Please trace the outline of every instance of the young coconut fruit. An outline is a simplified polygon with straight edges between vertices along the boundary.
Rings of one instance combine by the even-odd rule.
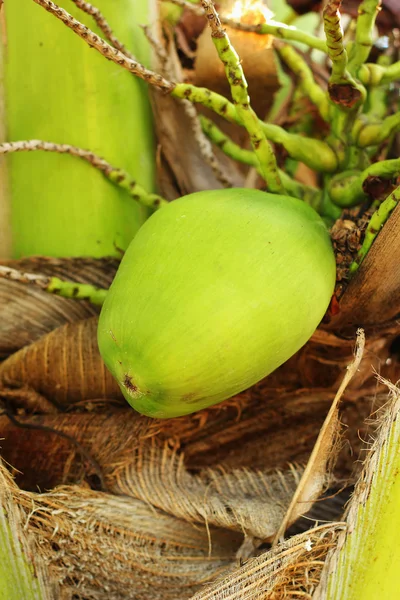
[[[165,418],[185,415],[219,402],[247,388],[269,374],[289,358],[310,338],[327,309],[335,283],[335,258],[328,233],[322,220],[314,210],[300,200],[249,189],[235,189],[197,192],[180,198],[151,216],[131,242],[109,291],[100,316],[98,334],[99,348],[105,363],[117,380],[127,401],[139,412],[152,417]]]

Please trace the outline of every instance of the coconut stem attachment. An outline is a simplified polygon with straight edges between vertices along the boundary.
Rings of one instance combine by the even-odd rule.
[[[95,305],[102,305],[109,290],[102,288],[98,288],[92,285],[62,280],[57,277],[50,277],[42,275],[24,272],[5,266],[0,266],[0,277],[10,280],[29,285],[33,285],[49,293],[57,295],[61,297],[87,301]]]
[[[353,276],[358,269],[367,254],[380,231],[396,207],[400,200],[400,186],[398,186],[382,203],[372,216],[366,230],[364,240],[361,247],[358,251],[355,260],[350,264],[349,271],[350,275]]]
[[[357,142],[358,146],[362,148],[370,146],[378,145],[390,138],[390,136],[400,131],[400,111],[387,117],[380,123],[369,124],[363,127],[360,131]]]
[[[156,194],[149,193],[136,182],[132,179],[130,175],[121,169],[115,167],[110,164],[90,151],[86,150],[67,144],[59,144],[38,140],[24,140],[0,144],[0,154],[8,154],[20,152],[39,151],[52,152],[62,154],[68,154],[75,156],[84,160],[103,173],[103,175],[113,183],[126,190],[133,199],[144,206],[149,207],[155,210],[169,203],[166,200]]]
[[[366,169],[360,173],[353,171],[348,171],[340,174],[332,178],[329,187],[329,194],[331,199],[337,206],[344,207],[351,207],[356,205],[367,198],[363,188],[366,181],[369,177],[378,177],[384,179],[389,179],[400,174],[400,159],[389,159],[371,165]]]
[[[240,61],[239,57],[231,44],[228,36],[222,26],[218,14],[212,1],[202,0],[202,5],[205,11],[211,30],[212,39],[220,58],[224,65],[232,96],[236,109],[239,118],[249,134],[253,149],[259,161],[261,173],[267,184],[268,189],[273,193],[285,193],[279,174],[276,159],[272,148],[266,138],[257,116],[251,106],[247,88],[247,84]]]
[[[350,74],[348,70],[348,55],[343,40],[343,35],[340,20],[340,12],[341,0],[329,0],[323,11],[324,29],[327,42],[328,54],[332,62],[332,70],[329,82],[328,89],[331,101],[342,109],[351,109],[360,104],[365,97],[366,92],[362,85],[356,82]]]

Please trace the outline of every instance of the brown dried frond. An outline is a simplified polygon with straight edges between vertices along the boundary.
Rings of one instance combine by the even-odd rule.
[[[297,598],[310,599],[319,582],[325,558],[328,552],[335,544],[339,533],[344,527],[344,523],[334,523],[320,526],[287,540],[275,548],[255,558],[248,560],[245,565],[233,571],[223,578],[194,595],[191,600],[280,600]]]
[[[107,399],[122,398],[118,385],[104,365],[98,349],[96,336],[97,326],[97,317],[64,325],[47,334],[29,346],[24,347],[0,364],[0,393],[2,388],[24,386],[28,387],[50,400],[61,406],[67,406],[78,401],[94,399]]]
[[[0,323],[0,357],[4,357],[35,341],[64,323],[77,321],[97,314],[100,309],[87,302],[80,302],[51,295],[34,287],[22,285],[16,282],[0,279],[0,311],[2,317]],[[38,274],[58,277],[65,280],[91,284],[101,287],[107,288],[111,283],[118,267],[119,261],[112,258],[99,259],[85,258],[59,258],[33,257],[25,259],[2,261],[4,265],[21,270]]]
[[[171,448],[166,444],[162,448],[154,438],[149,443],[140,445],[136,451],[127,453],[124,460],[113,469],[109,464],[108,484],[113,491],[138,498],[171,514],[190,522],[211,524],[220,527],[241,531],[248,535],[262,539],[270,539],[276,532],[300,480],[302,472],[300,467],[291,466],[284,471],[275,470],[270,472],[245,468],[227,471],[222,467],[207,468],[195,475],[188,472],[184,465],[184,455]]]
[[[64,598],[74,598],[119,600],[124,597],[138,600],[172,600],[188,598],[204,583],[211,580],[235,562],[234,555],[242,537],[233,533],[213,528],[197,527],[174,518],[138,500],[101,493],[82,488],[72,486],[59,488],[47,494],[38,494],[14,490],[15,499],[25,516],[25,529],[35,540],[36,553],[47,567],[51,579],[60,582]]]

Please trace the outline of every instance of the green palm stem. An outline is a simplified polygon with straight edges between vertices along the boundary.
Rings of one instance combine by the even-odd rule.
[[[256,33],[262,35],[272,35],[277,38],[290,42],[297,42],[305,44],[310,48],[319,50],[326,53],[327,50],[325,41],[315,36],[299,30],[295,27],[284,23],[277,22],[270,20],[266,23],[262,23],[255,25],[241,23],[230,18],[220,15],[220,19],[221,23],[237,30]],[[192,4],[186,0],[160,0],[164,3],[173,4],[183,8],[187,8],[199,15],[203,15],[204,11],[197,5],[198,0]]]
[[[0,265],[0,278],[10,280],[29,285],[33,285],[51,294],[58,295],[65,298],[69,298],[79,300],[84,300],[96,305],[102,305],[105,299],[108,289],[98,288],[92,285],[62,280],[57,277],[52,277],[30,273],[26,273],[9,267]]]
[[[202,0],[202,4],[211,29],[211,34],[214,45],[223,64],[238,117],[248,133],[254,152],[258,159],[261,173],[267,185],[268,190],[274,193],[283,193],[284,189],[279,174],[275,154],[265,135],[258,118],[251,106],[247,82],[245,78],[239,57],[231,44],[228,36],[220,21],[219,16],[212,1]]]
[[[0,155],[21,152],[41,151],[62,154],[68,154],[82,159],[103,173],[106,178],[119,187],[127,191],[132,198],[144,206],[155,210],[167,204],[167,201],[157,194],[149,193],[141,186],[127,173],[122,169],[114,167],[106,161],[89,151],[67,144],[59,144],[37,140],[25,140],[23,141],[7,142],[0,145]]]
[[[364,259],[382,228],[387,221],[391,214],[398,204],[400,200],[400,185],[380,204],[379,208],[375,211],[371,217],[365,233],[364,239],[360,249],[358,251],[355,259],[351,264],[349,268],[349,272],[351,276],[356,272]]]
[[[390,159],[374,163],[361,172],[357,171],[346,171],[335,176],[329,181],[328,190],[331,199],[336,205],[345,208],[353,207],[368,198],[363,189],[363,184],[368,177],[378,177],[384,179],[389,179],[400,175],[400,159]]]
[[[222,152],[234,160],[255,168],[259,173],[259,165],[258,160],[253,151],[242,148],[217,127],[213,121],[205,116],[201,115],[200,120],[203,131],[212,142],[221,149]],[[316,188],[302,184],[293,179],[279,168],[279,173],[284,189],[289,195],[302,200],[311,205],[314,209],[318,211],[320,202],[320,191]]]
[[[324,28],[327,42],[328,54],[332,62],[332,70],[328,85],[328,92],[332,103],[330,119],[331,123],[332,138],[336,141],[336,145],[342,147],[342,163],[349,160],[343,148],[343,144],[349,145],[346,132],[352,129],[354,121],[357,115],[356,110],[366,98],[366,89],[351,76],[348,70],[348,55],[344,45],[340,19],[340,12],[341,0],[328,0],[323,12]]]
[[[332,70],[328,85],[328,91],[331,102],[330,113],[331,133],[327,140],[336,151],[339,161],[339,167],[358,168],[360,160],[360,154],[355,147],[354,141],[349,134],[352,130],[360,108],[366,98],[366,91],[363,85],[352,77],[348,70],[348,55],[344,45],[340,19],[340,12],[341,0],[328,0],[323,12],[324,28],[327,42],[328,54],[332,62]]]
[[[341,5],[341,0],[328,0],[323,12],[324,29],[327,43],[328,55],[332,62],[332,71],[330,79],[330,85],[355,85],[354,81],[351,77],[347,70],[348,62],[347,52],[343,40],[343,34],[340,21],[340,14],[339,10]]]
[[[329,104],[327,95],[315,81],[312,71],[300,54],[291,46],[280,44],[275,44],[275,48],[281,58],[291,70],[299,79],[299,86],[304,96],[308,97],[317,108],[321,116],[325,121],[329,121]]]
[[[351,47],[348,66],[349,71],[357,78],[360,67],[367,61],[373,44],[373,32],[376,18],[381,6],[382,0],[365,0],[359,5],[358,12],[358,17],[356,23],[356,32],[355,41]]]
[[[357,145],[362,148],[370,146],[376,146],[389,139],[394,134],[400,131],[400,111],[387,117],[381,123],[371,123],[367,124],[359,130],[357,140]]]
[[[358,77],[362,84],[367,85],[371,85],[388,84],[400,80],[400,60],[388,66],[383,66],[373,63],[366,63],[361,66],[358,72]]]
[[[234,105],[223,96],[210,91],[206,88],[200,88],[190,84],[170,82],[160,75],[148,70],[136,60],[131,60],[122,53],[111,46],[64,10],[49,0],[32,0],[52,14],[70,28],[89,45],[111,61],[119,65],[160,90],[177,98],[189,100],[194,103],[198,103],[212,110],[230,122],[242,125]],[[289,155],[317,171],[331,173],[337,169],[338,161],[336,153],[327,143],[287,132],[280,126],[260,122],[263,130],[268,139],[275,143],[282,144]]]

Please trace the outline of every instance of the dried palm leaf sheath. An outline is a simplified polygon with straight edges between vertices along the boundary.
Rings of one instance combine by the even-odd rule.
[[[74,322],[97,314],[99,309],[87,302],[71,300],[50,295],[35,286],[27,286],[10,280],[0,279],[0,312],[2,317],[0,323],[0,357],[6,356],[35,341],[42,336],[67,322]],[[17,261],[2,261],[2,263],[19,270],[57,277],[81,283],[87,283],[107,288],[111,283],[119,263],[117,259],[68,258],[62,259],[39,257],[35,257]]]
[[[52,142],[67,143],[90,150],[130,173],[150,192],[154,185],[154,153],[151,114],[146,87],[135,78],[95,53],[81,40],[30,0],[6,3],[3,8],[3,52],[8,140],[40,139]],[[107,181],[96,169],[71,156],[38,152],[16,154],[8,158],[12,215],[13,256],[43,254],[57,256],[118,256],[120,248],[125,249],[145,217],[145,211],[132,201],[128,194]],[[139,25],[153,18],[153,0],[121,0],[116,11],[112,0],[99,0],[95,3],[105,14],[113,30],[142,61],[149,62],[150,47]],[[91,17],[79,10],[71,0],[65,0],[62,5],[72,14],[100,33]],[[30,70],[24,69],[29,59]]]
[[[10,356],[7,360],[0,364],[0,382],[3,387],[23,386],[32,389],[49,400],[65,406],[83,400],[111,398],[121,398],[118,385],[109,372],[102,361],[98,350],[96,338],[97,318],[92,318],[87,320],[68,324],[56,329],[29,346]]]
[[[268,600],[301,599],[310,600],[315,589],[319,582],[324,560],[329,550],[334,546],[339,533],[345,524],[339,523],[333,523],[320,526],[305,533],[295,536],[279,545],[270,551],[247,561],[245,565],[233,571],[210,586],[196,594],[191,600]]]
[[[394,599],[398,597],[399,584],[398,577],[400,557],[398,541],[398,533],[400,529],[399,503],[400,499],[400,391],[389,383],[392,393],[378,417],[380,421],[380,429],[364,463],[364,468],[356,487],[348,508],[346,520],[347,528],[340,535],[337,546],[330,555],[325,566],[323,576],[315,598],[319,600],[353,600]]]
[[[126,463],[116,468],[106,479],[108,484],[114,492],[126,494],[142,500],[189,522],[210,524],[240,531],[257,538],[268,539],[275,534],[285,513],[302,474],[302,469],[293,466],[284,472],[274,471],[269,473],[247,469],[237,469],[227,473],[223,468],[206,469],[198,475],[192,475],[184,468],[184,455],[172,450],[166,445],[162,448],[154,439],[151,443],[142,444]]]
[[[197,527],[169,516],[140,501],[97,492],[77,487],[63,487],[46,494],[39,494],[15,491],[16,499],[25,515],[27,532],[34,536],[37,556],[47,566],[51,579],[60,582],[63,592],[63,599],[81,598],[87,600],[118,600],[122,598],[138,600],[172,600],[189,598],[204,583],[214,578],[235,562],[234,555],[240,543],[241,535],[213,528]]]
[[[0,460],[0,600],[51,600],[59,594],[57,582],[49,582],[46,565],[36,555],[33,536],[26,533],[24,529],[26,515],[20,508],[16,499],[18,489]]]

